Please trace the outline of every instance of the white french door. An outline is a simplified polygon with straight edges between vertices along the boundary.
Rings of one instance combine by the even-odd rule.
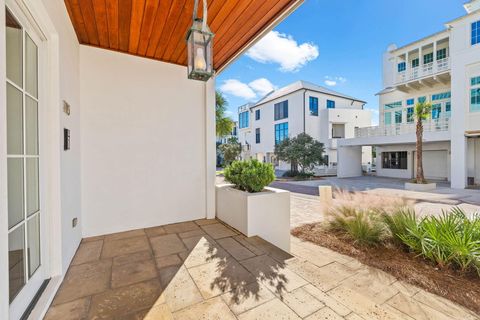
[[[42,262],[42,231],[43,214],[41,210],[40,148],[39,129],[39,113],[42,99],[39,88],[39,60],[41,41],[20,10],[12,1],[7,1],[6,14],[6,53],[7,137],[7,177],[1,177],[7,179],[8,205],[9,291],[10,319],[19,319],[30,304],[45,278]]]

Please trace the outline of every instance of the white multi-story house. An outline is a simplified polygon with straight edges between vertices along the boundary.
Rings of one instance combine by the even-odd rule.
[[[254,104],[249,104],[239,107],[239,130],[238,134],[239,140],[242,145],[242,158],[255,158],[261,161],[276,163],[278,169],[289,170],[289,164],[277,162],[274,156],[275,145],[287,137],[294,137],[301,133],[306,133],[324,144],[327,164],[331,168],[335,168],[337,161],[337,139],[354,137],[355,128],[371,126],[371,112],[364,109],[365,101],[304,81],[298,81],[287,86],[272,92]],[[371,161],[371,147],[366,147],[363,151],[362,163],[367,166]]]
[[[383,59],[383,89],[379,94],[379,126],[356,129],[355,138],[339,141],[339,154],[338,175],[344,177],[348,177],[361,175],[361,146],[376,146],[377,154],[377,175],[410,179],[415,176],[415,121],[413,117],[414,105],[419,101],[430,101],[433,105],[431,116],[424,125],[424,166],[426,178],[448,180],[453,188],[463,188],[480,182],[480,0],[476,0],[465,3],[467,14],[445,24],[445,30],[401,47],[390,45]]]

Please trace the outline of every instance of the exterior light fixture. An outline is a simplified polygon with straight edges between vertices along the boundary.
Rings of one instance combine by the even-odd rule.
[[[191,79],[203,81],[207,81],[213,74],[213,39],[214,35],[210,30],[207,24],[207,1],[203,0],[203,16],[201,19],[197,17],[198,5],[199,0],[195,0],[193,15],[193,23],[187,34],[186,38],[188,50],[188,78]]]

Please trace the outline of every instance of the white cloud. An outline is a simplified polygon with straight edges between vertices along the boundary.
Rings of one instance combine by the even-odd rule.
[[[247,100],[252,99],[256,97],[256,93],[246,84],[235,79],[229,79],[224,81],[224,83],[220,86],[220,90],[225,93],[228,94],[242,98]]]
[[[338,76],[336,77],[326,76],[325,79],[327,79],[323,82],[328,86],[335,86],[340,83],[344,83],[348,80],[346,78]]]
[[[254,90],[258,95],[263,96],[264,96],[272,91],[276,89],[276,88],[268,79],[264,78],[259,78],[249,83],[248,86]]]
[[[280,66],[280,70],[284,72],[294,72],[298,70],[310,61],[314,60],[318,57],[319,53],[318,47],[312,43],[306,43],[298,44],[292,36],[277,32],[278,31],[271,31],[249,50],[246,52],[247,56],[260,63],[278,63]]]
[[[242,98],[246,100],[250,100],[254,99],[258,97],[262,97],[276,89],[276,88],[268,79],[264,78],[261,78],[254,80],[247,84],[235,79],[231,79],[225,80],[223,84],[219,87],[221,92]]]

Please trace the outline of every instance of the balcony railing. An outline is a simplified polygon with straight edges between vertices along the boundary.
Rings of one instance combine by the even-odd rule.
[[[355,138],[367,137],[390,136],[395,136],[414,133],[416,132],[416,125],[413,121],[412,123],[405,123],[389,125],[376,126],[360,128],[355,128]],[[431,119],[423,122],[424,132],[434,132],[449,131],[449,126],[450,118],[442,118],[438,119]]]
[[[397,83],[402,83],[418,79],[429,76],[446,71],[450,69],[450,60],[448,56],[446,58],[434,61],[423,65],[418,67],[410,68],[405,71],[399,72],[397,74]]]

